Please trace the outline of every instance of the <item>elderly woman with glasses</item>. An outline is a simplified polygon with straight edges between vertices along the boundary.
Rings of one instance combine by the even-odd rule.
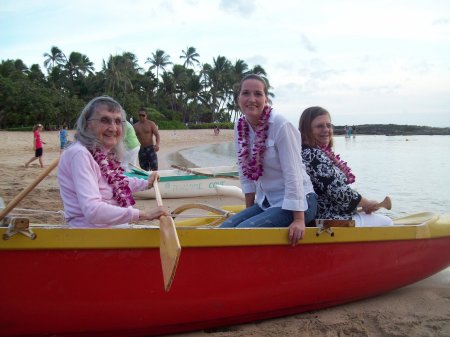
[[[152,187],[157,174],[150,175],[148,180],[125,177],[120,163],[124,153],[123,137],[124,125],[126,118],[125,112],[119,103],[107,96],[101,96],[90,101],[83,110],[78,118],[75,137],[76,141],[69,146],[62,154],[58,169],[58,178],[61,196],[64,206],[65,219],[71,227],[112,227],[142,220],[152,220],[168,214],[167,208],[159,207],[147,210],[140,210],[133,207],[135,203],[131,192],[144,190]]]

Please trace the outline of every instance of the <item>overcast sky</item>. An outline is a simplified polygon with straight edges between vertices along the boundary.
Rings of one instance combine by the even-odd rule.
[[[387,123],[450,127],[450,0],[277,0],[116,0],[65,1],[55,0],[0,0],[0,60],[21,59],[28,67],[37,62],[43,69],[44,55],[53,46],[59,47],[67,56],[73,51],[81,52],[92,60],[97,71],[101,70],[102,61],[113,55],[131,52],[137,56],[140,66],[148,70],[146,59],[159,48],[171,56],[171,62],[182,64],[181,53],[189,46],[195,47],[200,55],[199,62],[212,64],[217,55],[225,56],[232,62],[242,58],[250,67],[261,65],[267,71],[275,96],[273,103],[275,108],[297,126],[300,112],[310,106],[319,105],[328,109],[332,115],[333,123],[337,125]]]

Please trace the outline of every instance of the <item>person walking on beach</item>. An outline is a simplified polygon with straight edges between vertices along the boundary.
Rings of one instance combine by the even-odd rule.
[[[33,127],[33,147],[35,151],[35,156],[33,157],[27,162],[23,165],[27,168],[34,161],[38,159],[39,161],[40,167],[42,168],[44,167],[43,162],[42,155],[43,157],[43,144],[47,144],[45,142],[41,140],[40,132],[44,129],[42,124],[38,124]]]
[[[138,122],[134,124],[134,128],[138,139],[141,144],[138,156],[139,158],[139,163],[141,168],[147,171],[151,170],[154,171],[158,170],[158,161],[156,152],[158,152],[160,143],[160,137],[157,125],[152,121],[147,119],[147,113],[145,109],[141,108],[138,113],[139,118]]]
[[[356,226],[392,226],[392,221],[388,216],[372,213],[378,209],[378,201],[366,199],[349,186],[355,181],[355,177],[345,162],[333,152],[333,132],[330,113],[322,107],[310,107],[303,111],[299,123],[299,129],[301,133],[302,147],[302,157],[318,198],[317,219],[330,219],[355,220]]]
[[[276,113],[268,104],[268,85],[263,78],[255,74],[250,74],[243,78],[240,85],[237,102],[243,115],[235,126],[235,144],[239,165],[239,173],[242,189],[245,195],[246,209],[232,216],[221,224],[220,228],[277,227],[289,227],[288,240],[292,245],[296,245],[299,239],[304,238],[305,226],[315,219],[317,205],[316,198],[311,181],[305,169],[301,156],[300,132],[280,114]]]
[[[68,140],[67,124],[63,124],[59,132],[60,146],[60,153],[62,153],[67,144]]]
[[[135,130],[133,126],[130,122],[126,121],[124,127],[124,140],[125,150],[124,157],[122,162],[122,166],[126,171],[130,171],[132,166],[137,166],[139,149],[140,149],[140,144],[135,132]]]

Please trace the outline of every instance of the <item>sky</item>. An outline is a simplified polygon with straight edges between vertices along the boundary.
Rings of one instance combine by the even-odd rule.
[[[330,111],[334,125],[383,124],[400,124],[450,127],[450,1],[446,0],[277,0],[120,0],[83,0],[71,1],[49,0],[0,0],[0,60],[20,59],[28,66],[38,63],[44,71],[44,53],[49,53],[52,46],[58,46],[67,56],[74,51],[87,55],[94,64],[96,71],[101,71],[102,61],[129,51],[137,56],[139,65],[146,70],[151,66],[145,62],[158,48],[170,55],[171,62],[183,64],[182,51],[193,45],[200,55],[199,62],[212,64],[217,55],[224,56],[233,63],[240,58],[250,66],[261,65],[266,71],[275,96],[272,101],[275,109],[296,126],[303,110],[311,106],[321,106]]]

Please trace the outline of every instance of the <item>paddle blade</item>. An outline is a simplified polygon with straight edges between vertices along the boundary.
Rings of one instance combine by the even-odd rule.
[[[174,222],[172,218],[167,216],[161,216],[160,219],[160,255],[163,274],[165,291],[168,292],[170,288],[175,275],[179,257],[181,252],[181,248],[177,234]]]
[[[390,197],[386,196],[384,200],[380,203],[380,207],[383,207],[388,210],[391,210],[392,206],[392,203]]]

